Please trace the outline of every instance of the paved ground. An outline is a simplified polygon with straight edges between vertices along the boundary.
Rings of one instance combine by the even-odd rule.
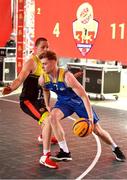
[[[42,145],[38,145],[37,141],[37,137],[40,133],[40,129],[36,122],[31,118],[22,112],[19,107],[18,100],[18,96],[14,95],[9,96],[0,98],[0,179],[83,179],[127,179],[127,162],[117,162],[114,157],[112,153],[111,148],[98,139],[94,134],[89,136],[85,138],[79,138],[74,136],[71,129],[72,127],[73,120],[69,119],[63,120],[64,130],[65,128],[68,143],[73,159],[71,162],[61,162],[59,170],[53,170],[39,165],[38,161],[42,153]],[[124,151],[124,152],[127,157],[127,145],[126,141],[127,137],[127,112],[126,110],[103,107],[98,104],[97,101],[93,103],[96,111],[99,115],[101,119],[100,124],[107,130],[111,133],[113,137],[119,145]],[[58,151],[58,146],[52,146],[52,152]],[[120,101],[113,101],[114,103],[118,103]],[[72,118],[77,118],[74,114]]]

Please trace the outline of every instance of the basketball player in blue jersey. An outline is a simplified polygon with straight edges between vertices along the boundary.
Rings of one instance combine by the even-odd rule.
[[[35,43],[35,53],[37,54],[32,54],[30,58],[25,62],[23,67],[17,78],[8,86],[3,88],[3,92],[2,93],[3,95],[8,94],[14,91],[15,90],[23,83],[23,86],[22,91],[20,95],[20,106],[23,111],[27,114],[34,118],[34,119],[38,121],[38,122],[40,125],[47,115],[48,114],[47,111],[44,101],[42,89],[38,84],[38,79],[41,74],[42,74],[43,70],[42,65],[38,56],[43,52],[48,50],[49,49],[49,45],[47,39],[42,37],[41,37],[37,39]],[[53,144],[57,143],[57,142],[54,136],[51,140]],[[41,142],[42,144],[42,136],[41,134],[38,138],[39,143]]]
[[[42,134],[43,132],[43,154],[40,159],[40,164],[42,164],[51,168],[55,168],[55,166],[53,167],[48,164],[49,159],[62,160],[72,160],[65,138],[65,134],[61,124],[60,120],[69,116],[75,113],[80,117],[83,117],[89,119],[93,128],[94,133],[100,137],[104,142],[111,146],[117,160],[120,161],[125,161],[125,156],[117,145],[112,138],[109,133],[102,128],[99,123],[99,119],[97,115],[92,108],[88,97],[83,87],[77,80],[72,73],[63,69],[58,67],[58,63],[57,58],[55,53],[51,51],[47,51],[47,52],[42,53],[39,57],[42,63],[45,73],[41,75],[39,79],[39,83],[43,88],[45,92],[44,95],[45,102],[47,108],[50,112],[49,117],[48,115]],[[51,127],[56,138],[57,138],[60,149],[60,152],[54,157],[50,157],[50,145]],[[49,97],[45,95],[48,91],[52,91],[56,93],[57,95],[57,100],[52,110],[51,109],[49,103]],[[49,135],[49,137],[46,136]]]

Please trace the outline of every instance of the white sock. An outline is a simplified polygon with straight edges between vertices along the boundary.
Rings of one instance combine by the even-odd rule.
[[[44,156],[45,155],[49,152],[51,151],[47,150],[44,149],[43,152]]]
[[[116,143],[112,144],[112,150],[114,151],[116,147],[119,147],[115,144]]]
[[[58,143],[61,149],[63,149],[64,152],[69,153],[69,151],[66,141],[62,141],[58,142]]]

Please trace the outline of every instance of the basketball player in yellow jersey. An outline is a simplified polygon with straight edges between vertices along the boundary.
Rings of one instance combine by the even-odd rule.
[[[23,67],[17,78],[8,86],[3,88],[3,90],[2,94],[5,95],[10,93],[17,89],[23,82],[23,86],[22,91],[20,95],[20,106],[23,111],[32,117],[39,122],[40,125],[41,123],[41,122],[45,117],[47,114],[47,110],[44,102],[42,89],[38,84],[38,79],[39,77],[42,73],[43,72],[42,65],[38,57],[42,52],[47,51],[49,47],[47,39],[41,37],[37,39],[35,43],[35,48],[36,54],[32,54],[30,58],[25,62]],[[54,144],[58,142],[56,140],[53,136],[51,140],[51,142]],[[41,134],[38,138],[38,142],[42,142],[42,136]]]

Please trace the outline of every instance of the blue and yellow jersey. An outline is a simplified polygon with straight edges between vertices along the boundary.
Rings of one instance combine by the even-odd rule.
[[[32,101],[36,101],[35,100],[43,97],[42,90],[43,89],[39,86],[38,81],[39,76],[43,73],[42,63],[40,62],[39,58],[35,55],[32,56],[33,61],[35,61],[37,65],[37,67],[34,73],[30,73],[26,79],[25,80],[23,84],[23,86],[22,91],[20,96],[20,100],[23,100],[28,99]]]
[[[58,99],[55,105],[54,104],[54,108],[58,108],[59,109],[63,112],[64,116],[64,118],[69,116],[73,114],[74,113],[76,113],[79,117],[83,117],[88,119],[88,114],[86,109],[82,100],[71,88],[67,86],[65,81],[64,80],[65,74],[66,72],[67,71],[59,67],[58,71],[58,75],[56,80],[54,82],[52,79],[47,73],[43,74],[44,80],[44,88],[45,88],[52,91],[56,93],[58,97],[57,97]],[[93,109],[94,117],[94,123],[98,123],[97,122],[99,119],[97,115]]]
[[[74,91],[73,92],[72,88],[68,87],[65,82],[64,80],[65,74],[67,71],[65,69],[61,68],[58,69],[58,74],[57,79],[53,81],[49,75],[45,73],[43,74],[44,80],[44,88],[45,88],[52,91],[56,93],[58,97],[58,99],[61,99],[62,97],[62,100],[69,100],[70,98],[74,98],[78,97]]]

